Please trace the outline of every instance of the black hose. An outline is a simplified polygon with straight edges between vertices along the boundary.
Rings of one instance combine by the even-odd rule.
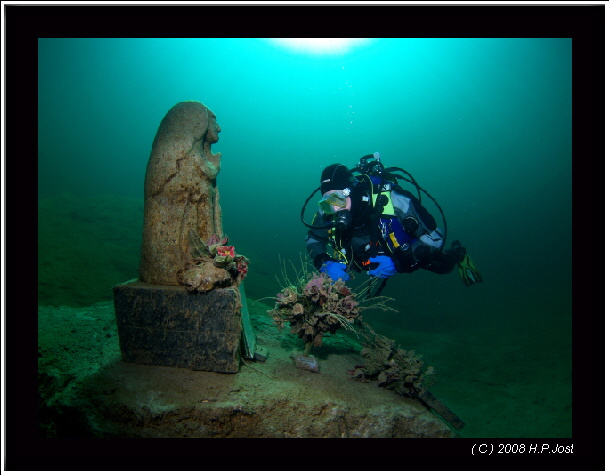
[[[331,222],[325,225],[321,226],[316,226],[308,224],[304,219],[305,208],[310,200],[315,194],[315,193],[321,189],[321,186],[320,186],[314,190],[311,194],[305,201],[302,208],[300,217],[303,224],[308,227],[312,229],[328,229],[333,226],[333,223]]]
[[[447,241],[448,231],[446,222],[445,215],[441,207],[435,199],[424,189],[419,185],[411,174],[404,170],[400,168],[396,167],[391,167],[386,169],[387,172],[398,171],[407,175],[411,178],[409,180],[399,175],[391,175],[413,184],[417,188],[419,196],[419,201],[421,201],[421,191],[427,195],[432,201],[436,206],[440,212],[442,216],[444,227],[444,245]]]

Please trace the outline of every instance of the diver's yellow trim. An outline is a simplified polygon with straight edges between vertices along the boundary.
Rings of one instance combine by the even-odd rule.
[[[384,207],[381,214],[391,216],[395,216],[395,210],[391,198],[391,190],[383,191],[380,193],[374,193],[374,185],[368,175],[362,175],[367,178],[370,185],[371,206],[373,210],[377,200],[378,195],[381,194],[385,195],[387,198],[387,203]]]
[[[395,216],[395,211],[392,202],[390,194],[392,192],[388,191],[385,191],[381,193],[387,197],[387,203],[383,209],[382,214],[385,215]]]
[[[336,249],[334,249],[334,258],[338,261],[344,264],[347,264],[347,259],[346,255],[342,252]]]
[[[328,229],[329,240],[332,244],[333,252],[333,258],[342,263],[347,264],[348,262],[347,258],[344,252],[340,250],[342,243],[338,242],[338,238],[335,226]]]
[[[400,247],[399,243],[397,241],[393,232],[392,231],[389,235],[390,239],[391,239],[392,243],[395,248]]]

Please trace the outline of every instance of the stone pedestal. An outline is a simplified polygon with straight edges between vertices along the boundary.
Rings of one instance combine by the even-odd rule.
[[[206,293],[189,293],[183,286],[167,286],[137,282],[114,286],[114,300],[120,347],[123,361],[131,363],[176,367],[224,373],[236,373],[239,369],[241,332],[242,334],[240,294],[234,287],[216,289]]]

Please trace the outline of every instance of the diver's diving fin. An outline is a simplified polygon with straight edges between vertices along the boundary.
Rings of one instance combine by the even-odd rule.
[[[481,274],[472,260],[467,253],[465,253],[462,260],[458,264],[458,269],[459,275],[466,288],[476,283],[479,283],[483,281]]]

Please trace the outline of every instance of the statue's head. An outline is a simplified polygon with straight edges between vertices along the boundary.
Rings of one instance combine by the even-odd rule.
[[[221,128],[217,122],[216,116],[212,111],[208,109],[208,129],[205,138],[205,142],[214,143],[218,142],[219,138],[218,134],[221,132]]]

